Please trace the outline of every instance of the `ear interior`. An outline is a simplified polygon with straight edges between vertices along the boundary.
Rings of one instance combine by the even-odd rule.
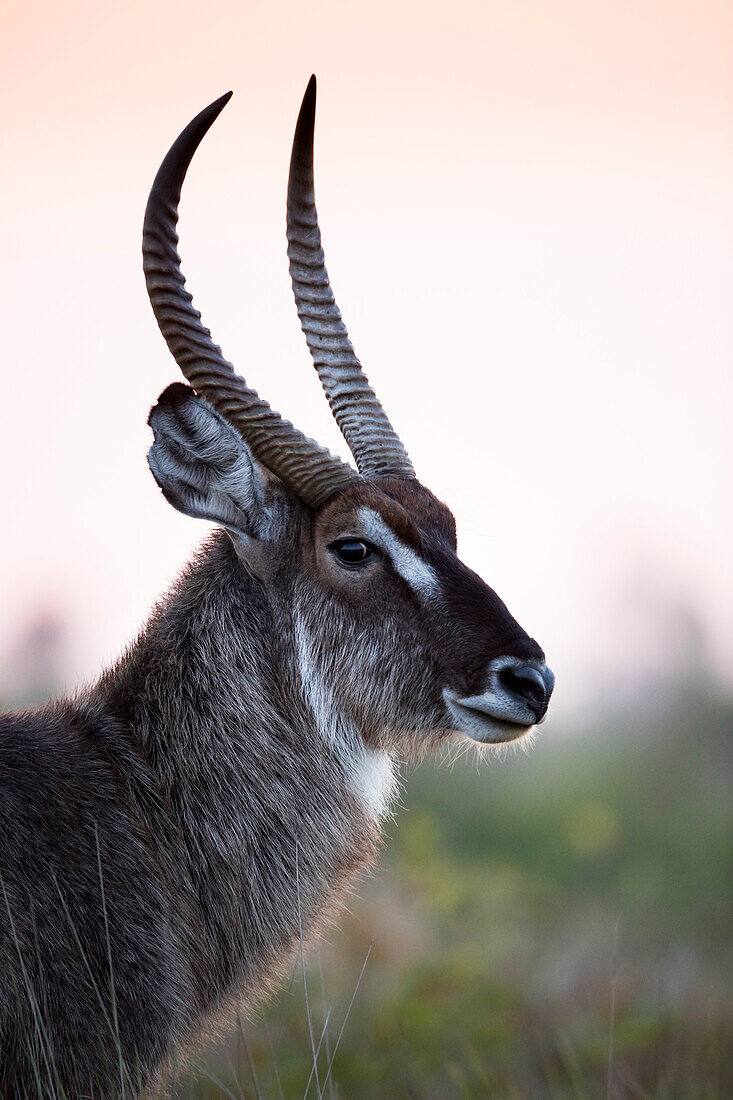
[[[203,399],[183,383],[174,383],[165,390],[151,411],[148,421],[154,432],[154,442],[148,454],[148,463],[155,479],[166,498],[176,509],[187,515],[220,524],[240,540],[265,538],[268,524],[265,502],[266,479],[264,473],[255,460],[242,437]]]

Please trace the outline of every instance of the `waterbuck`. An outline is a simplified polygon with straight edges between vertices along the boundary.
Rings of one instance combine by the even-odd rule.
[[[181,187],[194,151],[230,96],[224,96],[197,116],[174,143],[156,176],[145,215],[143,249],[147,288],[158,325],[189,384],[169,385],[151,411],[150,470],[173,507],[219,525],[122,658],[83,694],[3,719],[0,725],[0,1096],[129,1098],[159,1081],[174,1051],[236,1004],[250,1006],[276,983],[295,953],[337,909],[356,874],[376,856],[382,818],[395,791],[394,764],[462,735],[484,744],[516,740],[545,716],[553,684],[541,647],[522,630],[493,590],[458,559],[453,515],[422,484],[361,369],[336,306],[324,264],[313,190],[314,79],[310,80],[295,130],[287,199],[288,256],[298,314],[326,396],[356,462],[354,469],[296,430],[238,377],[211,338],[183,285],[175,226]]]

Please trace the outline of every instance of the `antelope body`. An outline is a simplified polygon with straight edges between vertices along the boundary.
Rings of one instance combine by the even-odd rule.
[[[137,641],[93,688],[76,698],[0,719],[0,1097],[132,1097],[158,1081],[173,1053],[234,1004],[250,1005],[277,981],[297,950],[337,908],[355,875],[375,857],[382,818],[395,789],[394,763],[462,735],[484,743],[513,740],[544,717],[554,681],[538,645],[520,628],[496,594],[456,557],[455,524],[449,511],[423,486],[362,372],[340,318],[325,271],[313,195],[312,169],[315,81],[310,81],[296,129],[288,193],[289,256],[299,314],[328,399],[357,463],[354,471],[280,418],[225,362],[184,290],[175,232],[180,187],[195,149],[228,97],[201,112],[175,143],[159,170],[145,214],[144,255],[148,291],[160,326],[189,383],[169,386],[151,412],[150,468],[167,499],[181,511],[221,525],[157,608]]]

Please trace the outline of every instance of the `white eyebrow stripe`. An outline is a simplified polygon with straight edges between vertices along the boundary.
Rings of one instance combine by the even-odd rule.
[[[432,597],[440,594],[440,583],[437,575],[431,566],[422,559],[419,555],[400,540],[378,512],[363,506],[359,511],[360,519],[365,536],[382,550],[388,554],[396,571],[419,596]]]

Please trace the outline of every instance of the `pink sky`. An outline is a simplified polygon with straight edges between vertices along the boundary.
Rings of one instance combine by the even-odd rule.
[[[0,553],[0,662],[24,620],[50,602],[71,619],[73,645],[65,675],[69,686],[92,675],[133,635],[153,601],[203,536],[203,527],[167,507],[146,469],[147,409],[176,372],[147,305],[139,257],[142,212],[154,171],[172,139],[194,113],[229,87],[236,95],[201,149],[185,187],[181,233],[188,282],[216,338],[247,379],[303,429],[345,453],[310,364],[290,296],[284,245],[284,194],[292,126],[308,75],[318,73],[317,189],[329,270],[355,346],[423,478],[457,513],[463,555],[500,593],[523,624],[540,639],[558,676],[557,715],[623,677],[674,655],[675,642],[649,608],[676,601],[696,607],[710,632],[717,675],[730,683],[733,652],[731,463],[733,234],[733,11],[728,3],[558,3],[348,4],[5,2],[0,9],[3,193],[1,220],[4,396],[0,416],[5,524]]]

